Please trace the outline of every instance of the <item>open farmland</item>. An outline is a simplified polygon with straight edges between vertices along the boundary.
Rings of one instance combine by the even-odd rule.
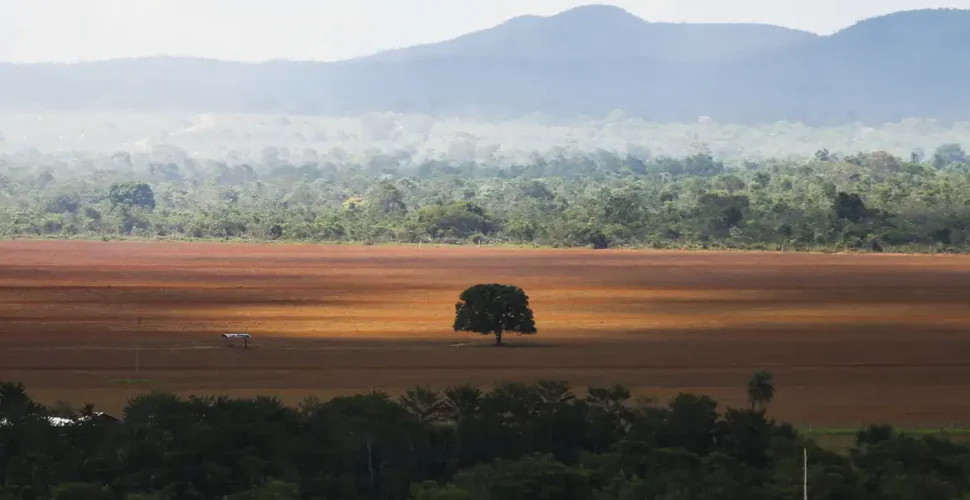
[[[499,380],[567,379],[577,386],[623,383],[639,394],[664,398],[680,390],[708,393],[729,404],[743,404],[743,385],[753,370],[764,366],[774,373],[780,390],[771,411],[800,425],[851,427],[879,420],[902,426],[970,426],[970,256],[929,256],[671,252],[222,244],[19,241],[0,243],[0,379],[22,381],[41,402],[93,403],[117,413],[129,396],[156,388],[187,394],[278,395],[288,401],[378,388],[394,393],[421,383],[438,387],[465,382],[489,385]],[[450,332],[455,302],[463,287],[482,281],[519,284],[530,294],[540,334],[534,337],[509,337],[509,348],[490,348],[488,339]],[[252,333],[255,346],[250,350],[226,348],[218,335],[237,331]]]

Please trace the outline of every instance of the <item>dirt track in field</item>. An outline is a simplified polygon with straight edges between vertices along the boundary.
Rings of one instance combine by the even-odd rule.
[[[450,248],[22,241],[0,243],[0,379],[22,381],[40,401],[91,402],[117,413],[130,396],[156,388],[196,394],[276,394],[293,403],[309,395],[322,396],[379,389],[394,393],[421,383],[438,387],[467,382],[489,385],[499,380],[569,379],[577,387],[623,383],[640,394],[665,398],[681,390],[708,393],[731,405],[743,404],[743,385],[752,371],[762,366],[774,372],[779,391],[772,413],[802,425],[845,427],[887,421],[900,426],[970,426],[970,257],[743,253],[708,253]],[[508,349],[489,348],[487,339],[450,332],[455,300],[463,287],[482,281],[522,285],[531,298],[540,334],[532,338],[510,336]],[[247,350],[223,347],[221,332],[251,332],[256,345]]]

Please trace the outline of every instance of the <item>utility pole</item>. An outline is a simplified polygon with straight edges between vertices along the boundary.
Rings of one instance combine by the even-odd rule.
[[[802,494],[803,500],[808,500],[808,448],[802,448]]]
[[[135,370],[136,374],[140,371],[140,330],[142,321],[141,317],[137,317],[136,336],[135,361]]]

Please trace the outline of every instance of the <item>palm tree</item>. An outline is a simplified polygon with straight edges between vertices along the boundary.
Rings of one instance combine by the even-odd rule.
[[[446,403],[438,392],[426,387],[416,387],[408,390],[399,400],[401,405],[410,413],[415,416],[423,423],[431,423],[436,422],[442,419],[442,414],[445,410]]]
[[[758,369],[749,380],[747,386],[747,393],[748,401],[753,411],[759,408],[765,409],[772,399],[775,393],[774,381],[771,373],[763,369]]]

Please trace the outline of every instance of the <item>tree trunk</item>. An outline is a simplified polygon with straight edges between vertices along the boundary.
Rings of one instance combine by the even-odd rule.
[[[495,346],[503,346],[502,339],[503,332],[500,330],[496,332],[496,341]]]

